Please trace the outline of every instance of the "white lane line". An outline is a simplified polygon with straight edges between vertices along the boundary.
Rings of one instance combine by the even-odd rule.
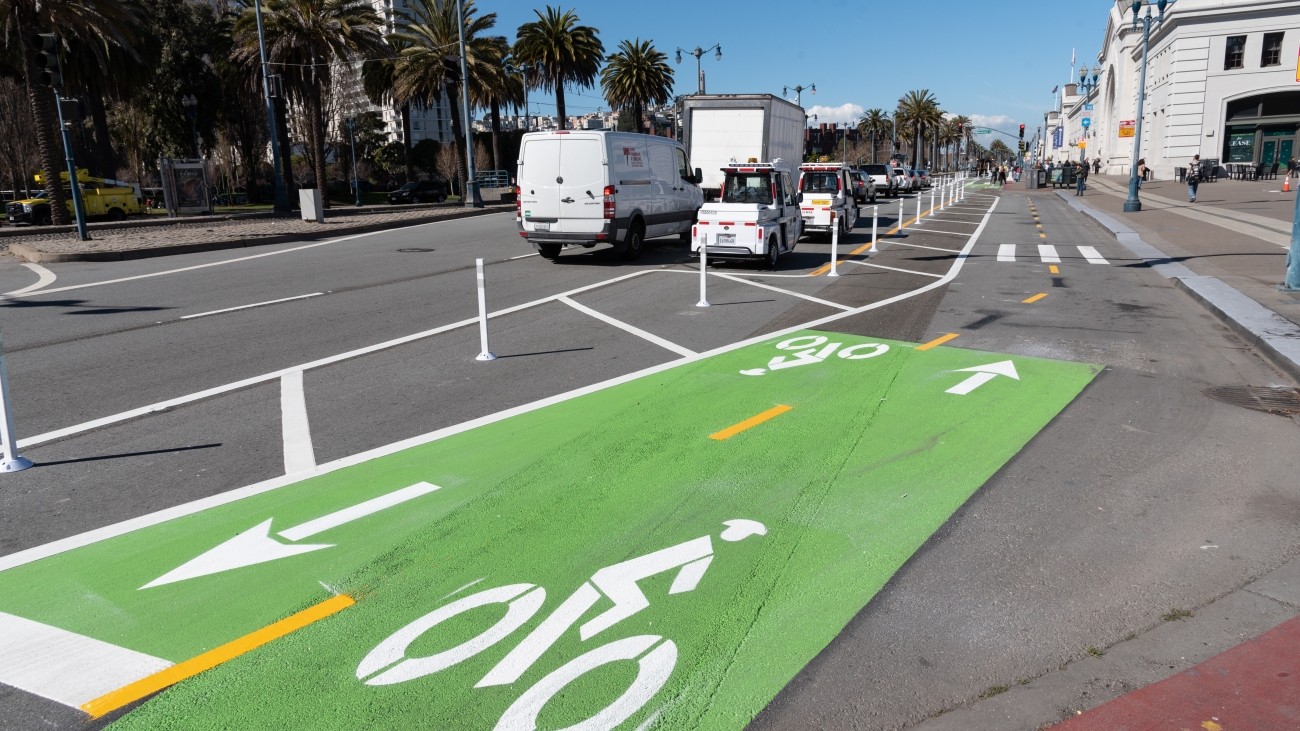
[[[280,396],[285,474],[289,475],[312,472],[316,467],[316,463],[305,399],[303,371],[297,370],[281,375],[281,392]]]
[[[180,317],[178,319],[183,320],[199,318],[214,315],[221,314],[297,300],[305,299],[323,295],[323,292],[318,292],[245,305],[227,308],[195,314]]]
[[[1054,245],[1045,245],[1039,244],[1038,249],[1040,258],[1043,263],[1060,263],[1061,260]]]
[[[997,260],[999,262],[1016,262],[1016,246],[1013,244],[1001,244],[998,249]]]
[[[973,217],[976,218],[982,218],[984,214],[976,213],[964,213],[951,208],[945,209],[941,215],[948,216],[946,215]]]
[[[75,708],[89,701],[171,666],[172,662],[38,622],[0,612],[0,682]]]
[[[815,328],[916,297],[948,284],[959,274],[987,224],[987,218],[971,236],[946,274],[936,281],[873,303],[791,326],[782,330],[748,338],[682,359],[669,361],[637,371],[464,422],[318,465],[314,475],[330,473],[498,422],[721,354],[761,343],[775,343],[792,333]],[[9,569],[175,519],[301,482],[304,477],[285,475],[130,519],[0,557],[0,572]],[[699,273],[679,270],[643,270],[565,293],[570,295],[648,273],[678,271],[696,277]],[[989,216],[995,211],[999,201],[995,200],[989,209]],[[418,334],[402,340],[428,336]],[[477,317],[465,323],[477,324]],[[544,301],[551,301],[557,297],[547,297]]]
[[[696,356],[696,352],[685,348],[665,339],[629,324],[616,319],[585,306],[565,296],[559,296],[557,300],[581,312],[673,352],[683,357]]]
[[[944,275],[905,269],[865,262],[852,259],[845,260],[853,264],[887,270],[936,278],[942,278]]]
[[[887,242],[883,242],[888,244],[890,249],[895,245],[906,246],[916,248],[939,251],[950,253],[959,253],[961,250],[950,249],[938,247],[922,245],[899,241],[889,241]]]
[[[909,231],[917,231],[927,233],[933,233],[950,235],[954,236],[965,237],[971,234],[967,232],[953,232],[929,228],[924,225],[913,225],[908,228]]]
[[[10,296],[35,296],[108,285],[181,273],[291,253],[345,242],[367,237],[388,233],[400,228],[413,228],[421,226],[434,225],[463,220],[458,218],[415,224],[348,236],[279,250],[219,261],[145,274],[87,283],[33,292],[26,292],[20,295],[16,294]]]
[[[288,373],[313,369],[388,349],[460,328],[478,324],[479,320],[475,317],[317,360],[219,386],[71,426],[18,440],[17,445],[21,448],[59,439],[75,434],[124,421],[277,379]],[[641,270],[555,295],[490,313],[489,319],[513,313],[553,301],[559,296],[572,295],[650,273],[655,270]]]
[[[1081,245],[1076,247],[1087,261],[1091,264],[1107,265],[1109,261],[1102,257],[1096,248],[1092,246],[1083,246]]]
[[[511,257],[507,260],[511,261],[538,256],[539,255],[536,251],[534,253]]]
[[[846,311],[852,310],[852,307],[769,285],[759,282],[750,281],[734,275],[719,273],[711,273],[713,276],[776,292],[813,302],[826,306]],[[675,270],[681,273],[698,275],[698,272]],[[660,270],[664,271],[675,271],[673,270]]]
[[[38,282],[23,288],[6,293],[3,295],[8,297],[17,296],[40,289],[54,282],[57,277],[52,271],[36,263],[21,262],[22,266],[26,267],[35,273],[38,277]]]

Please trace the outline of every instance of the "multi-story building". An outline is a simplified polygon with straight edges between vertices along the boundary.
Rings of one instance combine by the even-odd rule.
[[[1281,167],[1300,152],[1297,137],[1300,121],[1300,0],[1177,0],[1167,6],[1163,23],[1152,22],[1139,155],[1158,177],[1168,178],[1198,153],[1203,160]],[[1132,164],[1142,57],[1143,26],[1134,27],[1131,0],[1116,0],[1111,7],[1098,63],[1096,87],[1069,85],[1060,110],[1057,147],[1049,131],[1049,157],[1101,157],[1105,172],[1128,175]],[[1087,143],[1082,152],[1076,145],[1080,139]],[[1092,70],[1085,77],[1091,86]]]
[[[403,129],[400,109],[390,103],[379,105],[371,104],[363,92],[360,79],[360,69],[359,65],[340,75],[338,86],[340,108],[350,113],[360,113],[370,111],[380,113],[390,140],[399,141],[403,140]],[[425,105],[412,105],[410,110],[411,130],[411,143],[415,144],[424,139],[432,139],[439,142],[453,141],[451,122],[451,107],[445,92],[433,103]],[[401,13],[408,9],[409,0],[370,0],[382,21],[385,35],[394,32],[401,20]]]

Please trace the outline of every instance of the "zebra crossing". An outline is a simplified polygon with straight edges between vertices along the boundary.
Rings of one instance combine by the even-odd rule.
[[[1062,258],[1057,246],[1046,244],[1026,245],[1031,253],[1022,260],[1029,261],[1035,257],[1043,263],[1048,264],[1061,264]],[[1067,251],[1072,249],[1078,251],[1078,256],[1090,264],[1099,265],[1109,265],[1108,260],[1103,257],[1095,247],[1082,245],[1064,247]],[[999,244],[997,250],[996,261],[1000,263],[1013,263],[1020,260],[1018,252],[1019,246],[1015,244]],[[1074,252],[1065,255],[1070,258],[1076,258]]]

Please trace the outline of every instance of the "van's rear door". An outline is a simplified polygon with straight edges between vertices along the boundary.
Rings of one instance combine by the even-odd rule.
[[[604,227],[603,210],[603,193],[606,165],[600,136],[558,132],[526,138],[520,156],[521,164],[518,171],[524,231],[567,233],[597,233]]]

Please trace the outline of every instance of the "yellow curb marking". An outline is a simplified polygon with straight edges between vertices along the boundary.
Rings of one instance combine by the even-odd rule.
[[[720,441],[725,440],[737,434],[749,429],[775,417],[794,408],[787,405],[778,405],[770,409],[725,429],[711,434],[709,438]]]
[[[97,718],[223,663],[340,611],[354,604],[355,600],[347,595],[338,595],[249,634],[134,682],[83,704],[80,708],[93,718]]]
[[[917,347],[916,351],[925,351],[943,344],[956,338],[960,335],[959,334],[953,333],[949,333]]]

